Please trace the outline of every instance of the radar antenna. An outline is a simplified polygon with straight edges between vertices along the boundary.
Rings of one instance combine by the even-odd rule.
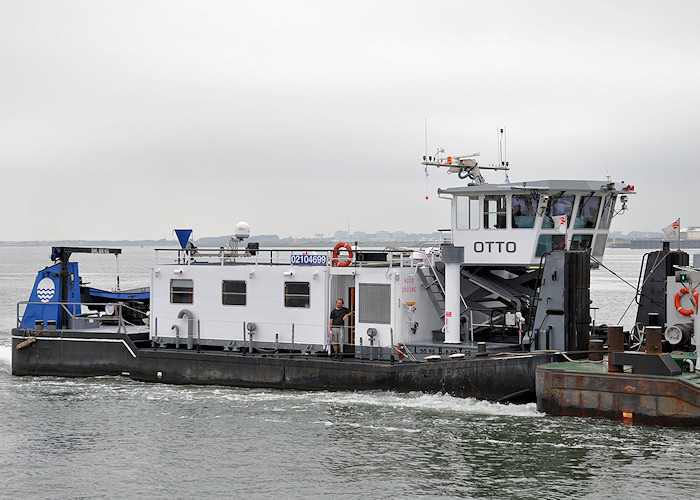
[[[481,174],[481,169],[494,170],[509,170],[507,163],[496,166],[479,166],[477,161],[472,158],[480,156],[479,152],[461,155],[443,157],[444,150],[439,148],[434,156],[424,156],[421,164],[426,166],[444,167],[448,167],[448,173],[456,173],[460,179],[464,179],[468,178],[474,181],[475,184],[479,185],[486,184],[485,180]]]

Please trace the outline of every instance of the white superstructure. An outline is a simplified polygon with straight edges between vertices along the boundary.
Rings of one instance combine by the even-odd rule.
[[[251,324],[255,325],[252,329],[252,339],[256,346],[290,348],[293,342],[297,348],[321,349],[327,347],[330,311],[339,297],[355,312],[346,329],[345,344],[388,347],[402,343],[432,342],[432,332],[442,328],[442,320],[433,309],[417,274],[419,266],[427,266],[436,256],[407,250],[353,250],[352,266],[334,266],[333,251],[276,249],[232,252],[228,250],[199,249],[193,251],[158,250],[158,262],[153,269],[151,291],[151,337],[162,342],[174,343],[176,326],[182,343],[186,343],[188,332],[203,345],[241,346],[250,339]],[[345,260],[341,255],[336,262]]]

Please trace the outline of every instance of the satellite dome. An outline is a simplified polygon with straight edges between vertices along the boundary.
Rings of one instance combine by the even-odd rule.
[[[234,235],[237,239],[241,240],[250,237],[250,227],[248,223],[244,221],[240,221],[242,222],[237,223],[235,227],[235,231]]]

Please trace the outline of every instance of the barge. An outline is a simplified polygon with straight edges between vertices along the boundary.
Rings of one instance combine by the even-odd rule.
[[[621,326],[608,326],[607,343],[591,341],[591,353],[588,360],[568,360],[538,366],[536,370],[536,393],[538,410],[554,416],[574,416],[604,418],[626,422],[652,425],[700,427],[700,366],[697,355],[699,341],[698,330],[698,294],[696,290],[700,283],[700,269],[687,266],[690,257],[680,250],[671,252],[667,242],[664,250],[648,253],[643,260],[638,295],[639,306],[634,327],[626,333]]]
[[[52,266],[40,271],[29,300],[18,305],[17,327],[12,330],[12,371],[14,375],[82,376],[119,375],[149,382],[340,390],[378,389],[437,392],[507,401],[535,401],[535,367],[560,359],[559,352],[584,350],[590,337],[590,259],[601,260],[613,217],[624,211],[631,186],[610,181],[550,180],[488,184],[481,170],[508,170],[505,161],[494,167],[481,167],[472,155],[452,157],[425,156],[422,165],[446,169],[465,181],[464,186],[438,190],[439,196],[450,201],[451,229],[441,231],[441,240],[416,248],[374,248],[339,241],[333,248],[264,248],[249,240],[250,227],[240,222],[228,245],[217,248],[197,248],[186,231],[178,231],[181,248],[157,250],[148,290],[114,291],[87,290],[80,283],[78,264],[69,259],[76,252],[117,254],[117,249],[53,248]],[[333,357],[329,335],[331,311],[340,298],[351,313],[343,327],[341,356]]]

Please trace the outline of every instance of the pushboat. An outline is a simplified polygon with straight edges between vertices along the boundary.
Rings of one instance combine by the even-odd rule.
[[[180,248],[157,249],[148,287],[132,290],[99,290],[82,285],[77,262],[70,261],[71,255],[83,252],[119,255],[120,249],[69,247],[53,247],[51,266],[39,271],[28,301],[18,304],[17,325],[12,331],[12,374],[20,376],[123,376],[139,381],[178,384],[211,384],[315,390],[381,390],[438,392],[503,401],[535,401],[535,372],[538,366],[562,360],[561,353],[586,351],[591,335],[590,298],[590,265],[602,259],[612,219],[624,211],[633,187],[609,180],[547,180],[488,184],[481,173],[486,170],[508,170],[507,163],[481,167],[473,156],[424,156],[422,166],[441,168],[465,181],[463,186],[437,190],[440,197],[450,201],[451,229],[440,231],[440,240],[419,246],[374,248],[358,243],[340,242],[332,248],[265,248],[250,240],[250,226],[239,222],[229,244],[216,248],[197,247],[185,231],[179,231]],[[344,328],[343,356],[332,358],[328,336],[330,311],[340,297],[353,313]]]

